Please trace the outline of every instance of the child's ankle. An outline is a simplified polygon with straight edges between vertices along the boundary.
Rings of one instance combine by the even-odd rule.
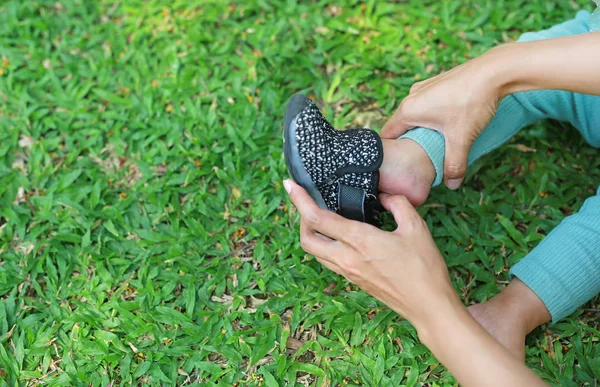
[[[505,294],[511,309],[520,316],[528,333],[532,331],[539,326],[550,321],[552,317],[543,302],[530,288],[519,279],[515,277],[503,292]]]
[[[380,190],[387,193],[404,195],[415,205],[420,205],[427,199],[432,184],[436,177],[436,173],[433,165],[429,157],[423,148],[419,144],[414,141],[409,139],[389,140],[383,139],[384,155],[384,160],[380,170],[381,177],[380,184]]]

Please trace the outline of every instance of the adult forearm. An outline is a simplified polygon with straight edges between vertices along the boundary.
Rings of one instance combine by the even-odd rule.
[[[600,32],[529,42],[512,43],[494,48],[480,58],[488,63],[493,84],[497,87],[501,96],[523,91],[538,90],[563,90],[586,94],[600,95]]]
[[[462,386],[544,386],[542,380],[516,358],[511,355],[505,348],[484,330],[470,315],[465,307],[457,300],[438,306],[435,316],[417,326],[420,339],[452,373]]]

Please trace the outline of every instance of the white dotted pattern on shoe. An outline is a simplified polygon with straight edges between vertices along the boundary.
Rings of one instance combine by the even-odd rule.
[[[337,211],[337,181],[349,186],[364,189],[373,194],[377,194],[378,178],[375,177],[376,172],[362,173],[348,173],[339,178],[334,175],[339,168],[350,166],[368,167],[376,163],[380,156],[376,134],[368,130],[360,129],[351,129],[344,131],[339,131],[333,128],[325,119],[312,101],[299,115],[297,121],[296,138],[302,163],[313,181],[317,186],[328,208],[333,211]]]

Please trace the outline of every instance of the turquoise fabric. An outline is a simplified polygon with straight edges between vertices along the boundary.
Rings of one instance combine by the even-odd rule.
[[[511,276],[519,278],[540,297],[552,315],[553,322],[562,319],[600,292],[600,188],[597,195],[587,200],[578,213],[568,217],[555,228],[534,250],[511,269]],[[549,118],[569,123],[575,127],[593,147],[600,147],[600,97],[556,90],[540,90],[513,94],[506,97],[499,106],[496,116],[475,142],[469,154],[469,163],[505,143],[523,127],[540,120]],[[420,144],[430,157],[436,170],[435,186],[443,180],[445,146],[444,137],[440,132],[418,127],[406,133],[400,138],[408,138]],[[544,31],[525,33],[520,37],[519,42],[531,41],[585,33],[589,32],[589,12],[579,11],[575,18]]]

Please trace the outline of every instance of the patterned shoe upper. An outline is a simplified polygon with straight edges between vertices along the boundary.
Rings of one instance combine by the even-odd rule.
[[[368,129],[350,129],[343,131],[336,130],[327,121],[313,102],[308,100],[306,106],[296,117],[296,141],[298,145],[298,151],[304,168],[308,173],[312,181],[317,187],[325,203],[330,210],[351,218],[344,213],[344,203],[354,202],[353,206],[362,206],[362,212],[366,211],[367,203],[377,203],[377,198],[379,179],[379,174],[378,170],[383,160],[383,153],[381,140],[377,133]]]

